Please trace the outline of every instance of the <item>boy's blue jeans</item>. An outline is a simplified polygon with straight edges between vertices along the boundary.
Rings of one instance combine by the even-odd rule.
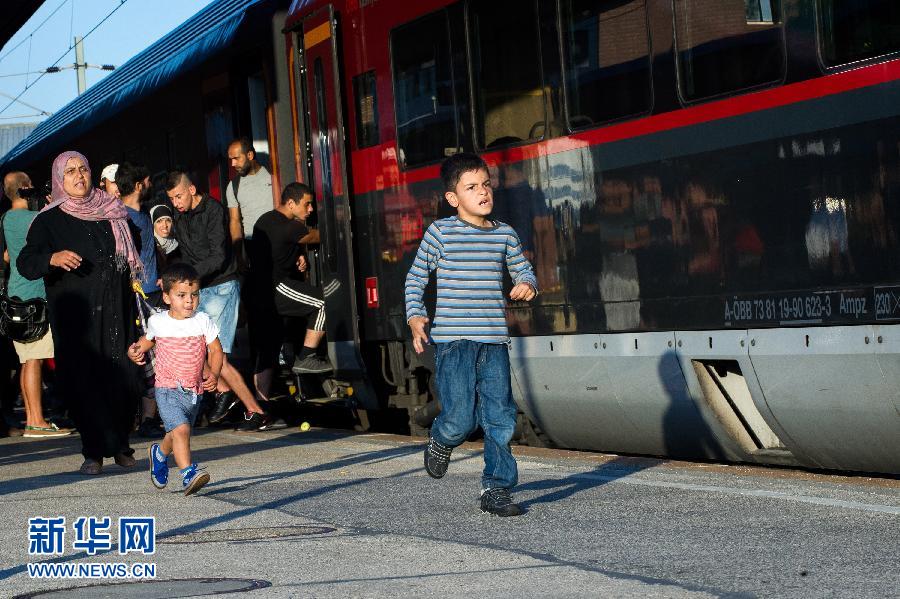
[[[509,446],[515,427],[517,408],[512,398],[510,381],[509,350],[507,344],[491,344],[465,340],[459,340],[447,343],[438,343],[435,348],[437,389],[442,408],[431,429],[431,434],[438,442],[451,447],[459,446],[479,424],[484,432],[484,456],[485,466],[482,478],[482,489],[497,488],[512,488],[518,481],[517,466]]]

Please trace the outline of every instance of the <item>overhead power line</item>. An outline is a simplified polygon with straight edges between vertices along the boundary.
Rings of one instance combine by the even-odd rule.
[[[0,78],[4,78],[24,76],[26,75],[43,73],[47,71],[46,69],[43,70],[29,71],[18,73],[6,74],[0,75]],[[58,68],[57,66],[53,68]]]
[[[29,84],[14,98],[0,110],[0,116],[15,103],[20,101],[21,96],[25,93],[39,81],[43,78],[50,69],[57,66],[60,61],[70,52],[75,45],[70,45],[68,49],[58,58],[53,62],[51,66],[37,77],[34,81]],[[98,28],[126,3],[129,0],[119,0],[119,4],[102,19],[96,24],[86,33],[82,36],[82,40],[86,39]]]
[[[23,119],[45,116],[45,113],[40,113],[28,114],[22,115],[8,116],[4,116],[0,117],[0,120],[14,120],[19,121]]]
[[[32,74],[53,73],[60,72],[64,70],[78,68],[79,65],[74,63],[70,65],[48,67],[46,69],[9,74],[4,74],[0,75],[0,78],[18,77]],[[98,65],[86,63],[80,66],[102,70],[109,71],[115,70],[115,65],[108,64]]]
[[[68,39],[73,39],[74,21],[74,6],[75,0],[71,0],[70,23],[70,27]]]
[[[49,116],[52,114],[38,107],[32,105],[12,96],[2,92],[0,92],[0,96],[13,99],[13,101],[32,109],[40,112],[42,116]]]
[[[115,65],[106,64],[102,65],[97,65],[85,63],[81,64],[74,63],[70,65],[58,66],[49,67],[43,71],[37,71],[41,73],[55,73],[64,70],[82,67],[99,69],[100,70],[111,71],[116,69]]]
[[[0,57],[0,63],[23,44],[27,41],[31,39],[34,34],[46,24],[48,20],[54,16],[67,2],[74,1],[72,0],[62,0],[62,2],[39,24],[32,30],[30,34],[21,40],[13,47]]]

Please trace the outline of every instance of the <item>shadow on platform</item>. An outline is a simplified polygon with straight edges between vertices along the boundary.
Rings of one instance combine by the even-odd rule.
[[[529,493],[547,491],[533,498],[520,502],[519,505],[527,512],[532,505],[551,503],[566,499],[578,493],[596,488],[606,484],[658,465],[663,462],[659,460],[652,460],[620,456],[613,459],[588,472],[577,472],[560,479],[544,479],[521,484],[513,490],[517,493]]]
[[[79,473],[78,469],[83,459],[79,435],[36,441],[25,439],[0,444],[0,468],[19,467],[46,459],[71,459],[71,469],[50,473],[6,480],[0,489],[0,496],[9,495],[20,492],[52,488],[75,483],[92,478]],[[271,448],[272,443],[287,445],[305,446],[338,439],[354,434],[326,432],[298,433],[267,438],[254,437],[254,441],[210,448],[194,448],[193,453],[198,462],[230,457],[237,455],[248,456]],[[138,463],[134,468],[124,469],[116,465],[112,458],[105,458],[100,478],[127,474],[137,471],[144,471],[148,468],[146,452],[139,449],[134,453]],[[222,429],[200,429],[193,437],[198,438],[218,432],[228,432]],[[132,446],[154,442],[159,440],[132,437]]]

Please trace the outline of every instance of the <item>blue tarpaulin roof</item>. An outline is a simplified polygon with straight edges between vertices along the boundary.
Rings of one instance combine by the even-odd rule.
[[[228,46],[237,34],[247,15],[248,9],[268,0],[217,0],[117,69],[43,122],[29,135],[0,160],[0,166],[25,164],[31,154],[39,151],[43,154],[46,150],[42,143],[52,138],[55,146],[67,143],[155,91],[181,74],[199,65]]]

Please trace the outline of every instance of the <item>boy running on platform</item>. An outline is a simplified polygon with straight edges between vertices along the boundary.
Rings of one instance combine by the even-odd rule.
[[[191,429],[199,408],[199,398],[203,391],[214,391],[223,362],[223,354],[216,325],[206,313],[198,311],[199,301],[199,275],[193,267],[182,263],[169,265],[162,273],[163,300],[169,307],[169,311],[155,314],[149,318],[145,335],[129,347],[128,357],[137,364],[143,364],[148,351],[155,346],[155,388],[157,407],[165,428],[166,434],[161,444],[153,443],[149,449],[151,482],[158,488],[164,488],[168,480],[168,455],[174,452],[175,462],[181,470],[184,494],[191,495],[205,485],[211,477],[191,459],[190,443]],[[208,368],[203,367],[208,359]]]
[[[494,204],[490,178],[485,161],[473,154],[463,153],[449,157],[440,167],[447,202],[457,210],[457,216],[434,221],[427,229],[405,283],[406,312],[416,353],[422,353],[430,338],[426,328],[429,321],[423,301],[424,291],[432,271],[437,271],[437,302],[431,337],[435,345],[437,391],[443,408],[432,425],[430,440],[424,452],[425,469],[432,478],[442,478],[447,470],[452,449],[461,444],[479,424],[484,432],[484,467],[481,483],[481,510],[501,516],[514,516],[522,513],[520,507],[511,501],[510,491],[518,482],[517,467],[509,446],[515,425],[517,409],[511,394],[509,359],[509,341],[502,287],[504,262],[514,282],[509,298],[514,301],[534,299],[537,292],[537,282],[531,265],[525,257],[517,234],[509,225],[489,219]]]

